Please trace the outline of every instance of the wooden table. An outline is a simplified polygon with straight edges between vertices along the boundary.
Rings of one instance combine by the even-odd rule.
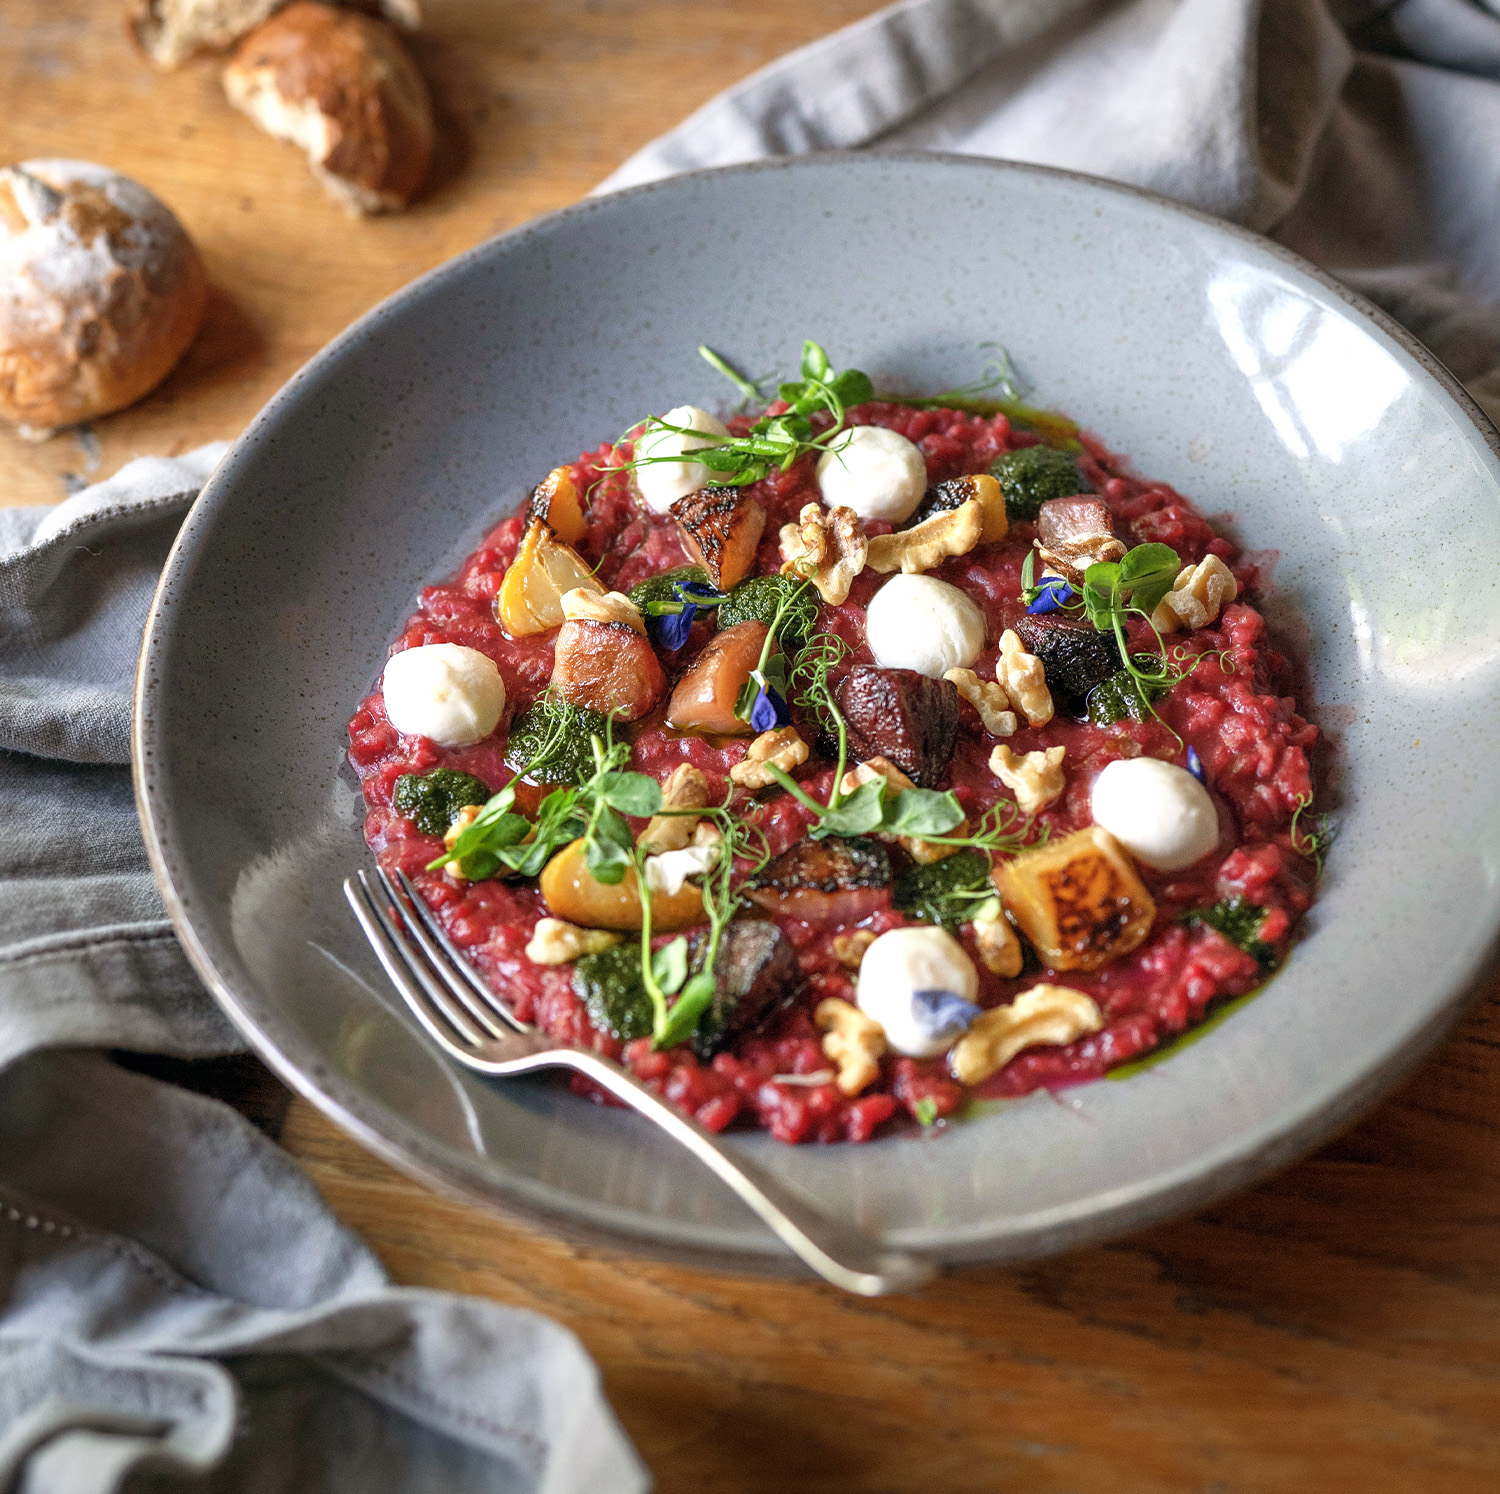
[[[183,1076],[231,1097],[275,1132],[403,1282],[474,1292],[546,1312],[574,1327],[601,1365],[609,1395],[665,1491],[714,1490],[718,1494],[988,1494],[992,1491],[1246,1491],[1495,1490],[1500,1480],[1500,1006],[1493,991],[1412,1081],[1346,1137],[1267,1185],[1198,1217],[1032,1267],[958,1274],[914,1299],[856,1303],[820,1286],[732,1279],[569,1247],[432,1195],[374,1159],[247,1059],[197,1069]],[[0,160],[65,154],[100,160],[141,179],[170,201],[203,248],[215,291],[209,324],[180,370],[136,409],[37,447],[0,433],[0,502],[52,502],[64,495],[64,476],[104,476],[136,452],[172,451],[237,432],[272,391],[330,336],[399,285],[478,240],[581,196],[631,151],[755,65],[875,8],[870,1],[721,0],[429,0],[430,25],[415,47],[442,105],[443,147],[431,189],[406,217],[352,223],[325,199],[294,152],[260,135],[224,103],[212,63],[160,78],[132,56],[110,0],[2,0],[0,13]]]

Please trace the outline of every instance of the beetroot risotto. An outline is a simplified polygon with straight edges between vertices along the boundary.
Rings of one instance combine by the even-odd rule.
[[[1304,822],[1314,794],[1307,755],[1319,732],[1296,711],[1287,661],[1268,642],[1254,565],[1169,486],[1137,477],[1097,439],[1062,417],[1021,405],[1006,377],[927,400],[879,398],[862,372],[834,370],[810,342],[799,374],[757,418],[679,407],[549,473],[519,514],[498,523],[453,579],[428,588],[350,726],[349,756],[364,786],[367,840],[387,871],[406,871],[460,949],[518,1013],[558,1040],[611,1055],[708,1127],[759,1126],[785,1141],[865,1141],[894,1123],[935,1127],[972,1097],[1005,1098],[1096,1078],[1189,1029],[1218,1003],[1256,988],[1281,961],[1314,892],[1323,836]],[[749,398],[755,388],[713,357]]]

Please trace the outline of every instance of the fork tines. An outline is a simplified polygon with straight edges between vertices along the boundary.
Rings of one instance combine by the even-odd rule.
[[[383,869],[377,869],[378,891],[363,870],[344,881],[345,894],[376,955],[412,1011],[436,1040],[450,1046],[457,1039],[472,1048],[531,1029],[519,1020],[493,992],[448,938],[406,874],[398,871],[399,886]]]

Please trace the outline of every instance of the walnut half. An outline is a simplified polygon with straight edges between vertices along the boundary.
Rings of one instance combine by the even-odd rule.
[[[990,769],[1014,794],[1019,809],[1026,815],[1032,815],[1059,797],[1064,790],[1066,782],[1062,767],[1066,747],[1058,746],[1017,756],[1007,745],[995,746],[989,760]]]
[[[761,789],[776,781],[768,768],[770,763],[787,773],[808,759],[809,749],[793,727],[785,727],[763,733],[750,744],[744,759],[729,770],[729,776],[734,783],[753,791]]]
[[[946,558],[967,553],[979,543],[984,523],[983,509],[978,498],[970,498],[957,508],[937,513],[908,529],[874,537],[868,541],[868,566],[874,571],[888,573],[898,569],[905,574],[921,573],[939,564]]]
[[[779,537],[783,562],[782,573],[811,581],[826,604],[837,605],[846,601],[854,578],[866,567],[868,543],[857,515],[849,508],[838,506],[828,510],[812,502],[801,510],[797,524],[783,525]]]
[[[1102,1014],[1095,1000],[1072,988],[1042,983],[1019,994],[1011,1004],[983,1012],[951,1050],[949,1062],[952,1073],[962,1084],[975,1085],[992,1076],[1028,1046],[1068,1044],[1085,1034],[1099,1031],[1103,1024]]]
[[[1219,556],[1210,553],[1196,565],[1183,568],[1177,577],[1172,590],[1167,593],[1152,613],[1151,621],[1160,633],[1170,633],[1182,628],[1192,630],[1206,626],[1218,619],[1222,606],[1235,599],[1238,593],[1237,582],[1231,570]]]

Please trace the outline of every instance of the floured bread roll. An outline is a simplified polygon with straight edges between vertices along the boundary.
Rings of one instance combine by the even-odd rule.
[[[198,252],[171,211],[143,186],[96,164],[66,160],[38,160],[0,169],[0,399],[0,416],[18,424],[22,434],[41,439],[59,427],[111,412],[134,402],[160,382],[189,346],[202,320],[207,285]]]
[[[434,134],[431,104],[424,81],[393,29],[381,21],[311,0],[296,0],[243,39],[225,70],[224,85],[230,101],[269,133],[303,147],[316,176],[336,199],[353,214],[403,209],[421,184],[431,158]]]
[[[132,0],[126,16],[130,31],[149,60],[161,69],[173,69],[200,52],[226,49],[282,6],[287,0]],[[415,30],[422,21],[417,0],[346,0],[358,9],[381,13],[404,29]]]

